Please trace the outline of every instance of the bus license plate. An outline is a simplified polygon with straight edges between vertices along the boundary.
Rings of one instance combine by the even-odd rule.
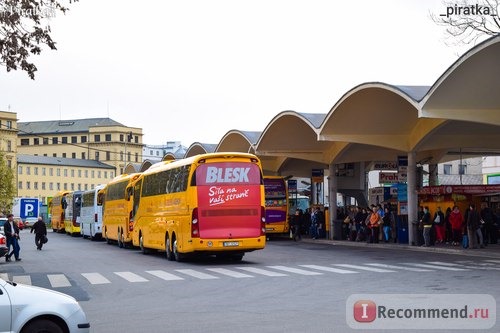
[[[239,242],[237,241],[225,241],[224,243],[223,241],[223,246],[226,247],[235,247],[239,246]]]

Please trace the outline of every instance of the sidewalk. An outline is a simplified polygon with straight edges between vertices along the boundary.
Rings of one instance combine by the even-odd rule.
[[[443,244],[428,247],[412,246],[407,244],[389,243],[374,243],[358,242],[345,240],[311,239],[303,236],[302,241],[303,242],[322,244],[326,244],[334,246],[346,246],[368,248],[380,248],[394,250],[402,250],[423,252],[446,253],[466,256],[483,257],[496,258],[500,259],[500,244],[490,244],[484,248],[476,249],[465,249],[460,246],[455,246]]]

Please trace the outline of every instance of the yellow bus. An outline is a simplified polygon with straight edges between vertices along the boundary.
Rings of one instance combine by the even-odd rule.
[[[130,218],[132,214],[133,194],[129,192],[130,186],[140,175],[138,172],[131,174],[123,174],[116,177],[107,184],[104,189],[99,192],[99,197],[102,197],[102,234],[108,244],[117,243],[119,247],[124,247],[130,244],[132,240],[131,233],[133,226]]]
[[[279,176],[264,176],[265,197],[266,217],[266,234],[280,234],[289,233],[290,229],[288,218],[288,192],[285,179]]]
[[[51,226],[54,232],[65,232],[65,223],[64,225],[65,217],[65,211],[67,207],[67,203],[66,198],[67,194],[71,192],[68,191],[62,191],[53,196],[50,204],[51,216]]]
[[[67,234],[73,236],[80,236],[80,217],[82,201],[82,191],[73,191],[68,193],[65,197],[67,203],[65,211],[64,227]]]
[[[169,163],[161,162],[144,171],[134,186],[134,211],[133,246],[139,246],[144,254],[154,250],[164,251],[167,259],[181,261],[189,254],[209,254],[241,260],[246,252],[265,248],[266,239],[265,230],[264,188],[260,161],[255,155],[243,153],[213,153],[203,154]]]

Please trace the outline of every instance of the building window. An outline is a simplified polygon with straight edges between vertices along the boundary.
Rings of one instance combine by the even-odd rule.
[[[46,183],[44,182],[42,182],[41,187],[42,185],[42,190],[46,190]]]
[[[79,183],[78,186],[78,190],[81,191],[81,183]]]
[[[43,143],[44,145],[48,145],[49,143],[49,139],[47,138],[43,138]]]
[[[9,160],[7,160],[7,166],[10,168],[12,168],[12,162],[9,158]]]
[[[38,167],[34,167],[34,175],[38,175]]]
[[[98,134],[94,135],[94,141],[96,142],[100,142],[100,135],[96,135]]]
[[[68,142],[68,138],[66,137],[62,137],[62,142],[63,144],[67,144]]]
[[[85,178],[88,178],[88,170],[85,170],[84,175],[85,173]]]
[[[8,152],[12,152],[12,144],[11,140],[7,140],[7,150]]]
[[[58,144],[58,138],[56,137],[52,137],[52,144]]]
[[[111,141],[111,134],[106,134],[105,137],[105,141],[107,141],[107,142]]]
[[[131,152],[128,152],[127,155],[127,161],[130,162],[131,160]]]
[[[459,175],[463,175],[467,173],[467,165],[465,164],[460,164],[458,165],[459,171]]]
[[[49,185],[49,190],[52,191],[54,190],[53,182],[50,182]]]
[[[82,172],[81,171],[83,170],[78,170],[78,177],[81,178],[82,176]]]
[[[77,143],[77,136],[72,136],[71,139],[71,143]]]
[[[27,175],[31,175],[31,167],[27,166],[26,169],[26,173]]]
[[[106,151],[106,160],[109,161],[111,160],[111,152],[110,151]]]
[[[34,190],[38,190],[38,182],[34,182],[33,186],[34,184]]]
[[[88,189],[88,184],[85,184],[84,187],[85,191],[89,190]]]
[[[12,129],[12,121],[8,120],[6,122],[6,128],[8,129]]]
[[[85,159],[86,157],[85,152],[82,152],[81,155],[81,159]]]
[[[66,169],[63,170],[64,177],[68,177],[68,170]]]
[[[57,154],[55,153],[53,153],[53,157],[57,157]]]
[[[75,170],[73,169],[71,169],[70,173],[71,171],[71,177],[74,178],[75,176]]]
[[[137,143],[138,143],[138,136],[135,136],[134,138],[134,142]]]
[[[68,157],[66,155],[66,153],[62,153],[62,157],[64,158]]]
[[[110,173],[110,177],[111,179],[114,178],[114,173],[112,170]]]
[[[107,171],[104,171],[104,179],[107,179]]]
[[[29,145],[29,139],[21,139],[21,146],[28,145]]]
[[[68,191],[68,186],[67,185],[69,184],[65,183],[63,184],[65,192],[67,189]]]
[[[56,176],[60,177],[61,176],[61,172],[60,168],[57,168],[56,171]]]
[[[18,166],[18,174],[21,175],[23,174],[23,167],[22,166]]]
[[[150,150],[150,155],[153,156],[153,150]]]
[[[101,171],[99,170],[97,174],[98,175],[97,178],[101,178]]]
[[[81,143],[86,143],[87,141],[87,137],[85,136],[81,136]]]
[[[74,191],[75,189],[75,184],[73,183],[71,183],[71,191]]]
[[[31,189],[31,183],[32,182],[28,181],[26,183],[26,189],[29,190]]]
[[[99,161],[99,153],[97,150],[95,153],[95,160],[98,161]]]
[[[443,167],[443,174],[446,175],[451,175],[452,173],[452,165],[450,164],[444,164]]]
[[[19,181],[18,183],[18,187],[19,189],[23,189],[22,182],[23,181]]]
[[[123,161],[124,159],[124,155],[122,150],[120,153],[120,161]]]
[[[72,154],[72,159],[76,159],[76,154],[74,151]]]
[[[95,178],[95,172],[93,169],[91,172],[91,178]]]
[[[52,176],[53,176],[53,168],[49,168],[49,175]]]
[[[59,182],[57,183],[56,184],[56,190],[59,191],[61,190],[61,187]]]
[[[39,145],[39,138],[34,138],[34,145]]]
[[[135,153],[135,162],[138,162],[139,160],[139,158],[138,153]]]
[[[122,134],[120,134],[120,142],[123,142],[124,140],[124,135]]]
[[[42,176],[46,176],[46,168],[44,167],[42,167]]]

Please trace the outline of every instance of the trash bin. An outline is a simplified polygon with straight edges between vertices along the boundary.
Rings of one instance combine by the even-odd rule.
[[[343,238],[343,229],[342,231],[343,225],[343,220],[334,220],[333,223],[333,239],[336,240],[342,240]]]
[[[397,217],[397,235],[398,243],[403,244],[408,244],[409,240],[408,219],[409,218],[405,215],[401,215]]]

